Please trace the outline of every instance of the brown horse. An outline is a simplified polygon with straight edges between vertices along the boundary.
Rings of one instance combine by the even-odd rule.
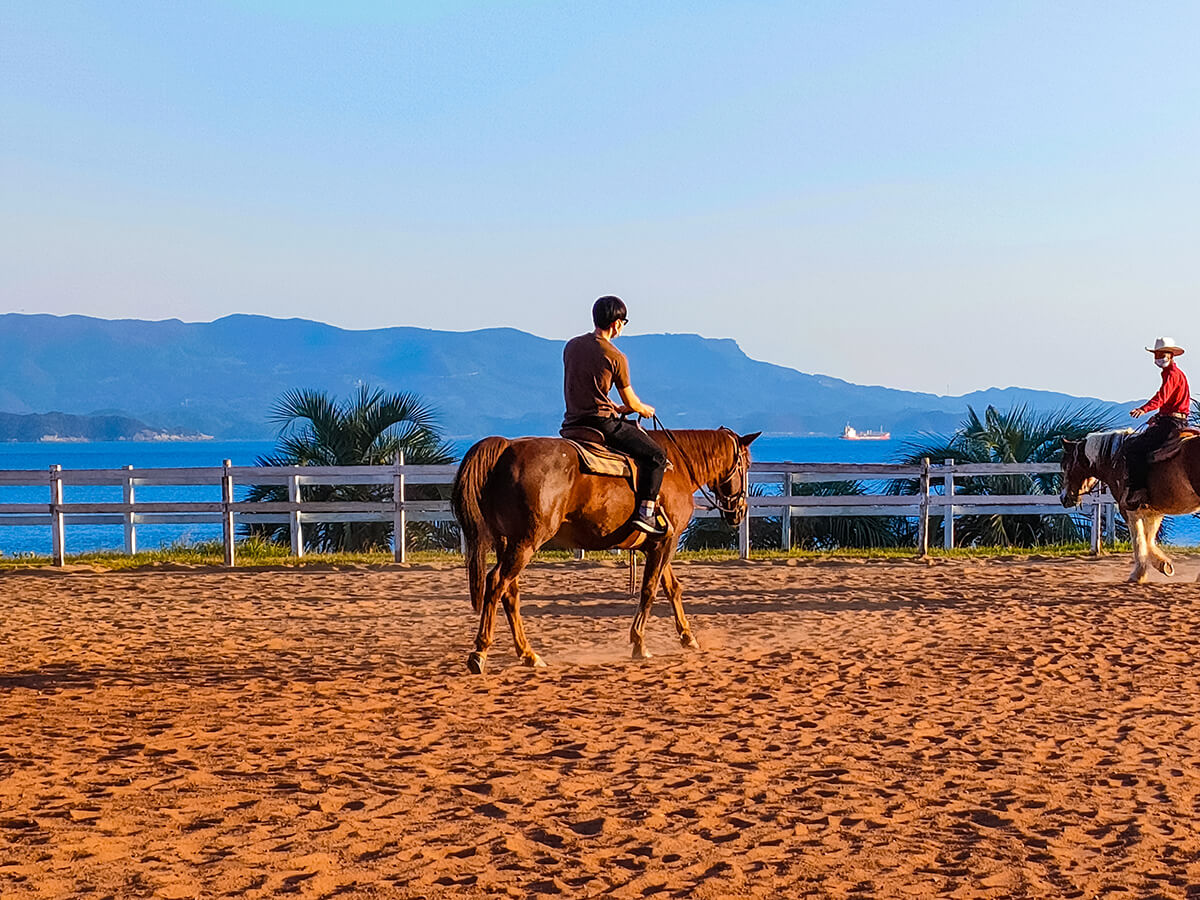
[[[682,588],[670,565],[680,534],[695,512],[694,492],[707,486],[715,495],[715,504],[727,522],[737,524],[747,512],[749,445],[759,434],[741,436],[726,428],[716,430],[650,431],[673,463],[664,479],[658,503],[669,525],[664,536],[647,536],[629,525],[636,499],[627,479],[581,472],[578,455],[571,443],[558,438],[484,438],[464,455],[453,486],[452,503],[465,539],[470,593],[473,608],[481,614],[475,649],[468,657],[468,668],[475,674],[483,673],[493,638],[497,603],[502,602],[521,661],[530,666],[545,665],[526,639],[520,614],[518,577],[539,547],[553,538],[565,546],[592,550],[641,548],[646,556],[639,606],[630,633],[634,658],[649,658],[642,635],[661,579],[672,603],[678,635],[683,647],[698,649],[681,605]],[[487,549],[495,550],[497,563],[485,576]]]
[[[1148,482],[1150,505],[1136,510],[1128,510],[1119,502],[1122,514],[1128,524],[1133,548],[1134,564],[1128,580],[1137,583],[1145,583],[1150,565],[1167,575],[1173,575],[1171,560],[1157,546],[1156,537],[1164,515],[1182,515],[1200,511],[1200,440],[1189,439],[1182,442],[1174,456],[1151,465]],[[1063,440],[1063,453],[1061,461],[1063,488],[1059,498],[1065,507],[1077,506],[1081,494],[1089,492],[1099,483],[1106,485],[1115,498],[1123,498],[1125,493],[1126,469],[1124,441],[1132,432],[1123,430],[1090,434],[1082,441]]]

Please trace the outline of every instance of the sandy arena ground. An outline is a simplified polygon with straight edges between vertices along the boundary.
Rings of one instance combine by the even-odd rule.
[[[1200,586],[1192,584],[1200,562],[1184,559],[1173,583],[1124,586],[1127,560],[1083,560],[682,564],[679,569],[701,654],[679,649],[665,603],[649,626],[652,661],[631,662],[626,643],[632,610],[623,569],[598,563],[537,564],[523,579],[527,629],[551,668],[536,672],[515,666],[504,618],[488,676],[468,677],[463,666],[475,629],[462,570],[437,568],[263,571],[168,570],[8,574],[0,581],[0,897],[620,897],[1200,897]]]

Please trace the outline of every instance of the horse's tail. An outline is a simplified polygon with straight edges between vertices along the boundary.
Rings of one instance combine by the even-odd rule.
[[[480,505],[480,497],[491,471],[510,442],[505,437],[492,436],[477,442],[466,453],[457,471],[452,490],[452,507],[463,533],[471,603],[477,613],[483,608],[486,577],[486,557],[490,533]]]

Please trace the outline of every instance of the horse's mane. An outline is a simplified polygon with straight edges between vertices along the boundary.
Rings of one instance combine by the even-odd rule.
[[[1089,433],[1085,438],[1083,448],[1085,459],[1094,467],[1111,466],[1121,448],[1126,437],[1134,433],[1132,429],[1126,428],[1115,430]]]
[[[689,464],[692,473],[701,484],[705,484],[724,474],[734,460],[731,454],[733,447],[731,432],[724,430],[681,429],[668,432],[661,430],[649,431],[650,435],[661,445],[674,466],[683,473],[687,473]],[[687,456],[686,464],[682,458],[681,452]]]

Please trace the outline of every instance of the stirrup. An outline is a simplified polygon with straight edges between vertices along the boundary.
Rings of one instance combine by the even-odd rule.
[[[656,509],[652,519],[646,518],[640,513],[635,513],[630,522],[632,527],[648,535],[657,536],[663,535],[667,533],[667,523],[661,511]]]

